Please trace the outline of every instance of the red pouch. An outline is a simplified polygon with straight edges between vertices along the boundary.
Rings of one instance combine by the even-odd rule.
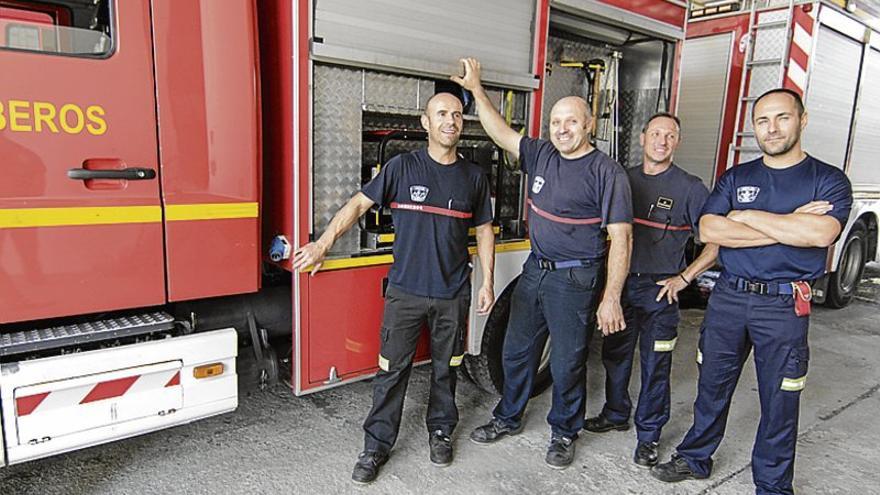
[[[801,281],[796,282],[792,282],[794,305],[794,311],[797,316],[806,316],[810,315],[812,294],[811,287],[807,282]]]

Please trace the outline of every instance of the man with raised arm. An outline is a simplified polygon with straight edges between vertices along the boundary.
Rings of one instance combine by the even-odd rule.
[[[606,336],[625,328],[620,298],[628,268],[632,239],[632,208],[629,185],[623,168],[590,144],[592,116],[586,102],[580,97],[564,97],[553,106],[550,117],[550,141],[524,137],[509,127],[490,101],[481,85],[479,61],[469,58],[461,60],[465,75],[451,78],[473,94],[481,123],[492,140],[521,163],[521,168],[528,176],[529,231],[532,251],[526,262],[512,297],[511,312],[503,350],[504,385],[502,397],[494,411],[492,420],[470,433],[475,443],[487,444],[521,431],[524,411],[529,399],[544,343],[549,333],[551,347],[550,365],[553,382],[552,404],[547,420],[551,428],[551,437],[545,460],[550,467],[561,469],[571,464],[575,454],[575,441],[584,424],[585,402],[585,365],[591,330],[589,323],[595,311],[606,261],[606,238],[610,236],[611,244],[607,254],[607,284],[596,314],[597,325]]]

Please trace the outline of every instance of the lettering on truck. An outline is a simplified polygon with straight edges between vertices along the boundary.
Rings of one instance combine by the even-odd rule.
[[[47,132],[56,134],[61,132],[73,135],[85,133],[100,137],[108,131],[108,125],[105,119],[106,111],[99,105],[89,105],[84,108],[74,103],[66,103],[59,107],[50,102],[18,100],[0,101],[0,131],[43,133]]]

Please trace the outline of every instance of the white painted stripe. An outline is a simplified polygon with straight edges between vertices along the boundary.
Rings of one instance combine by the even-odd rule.
[[[136,393],[140,393],[145,391],[164,388],[166,384],[170,381],[179,370],[180,369],[173,369],[154,373],[141,375],[126,392],[126,394]]]
[[[812,44],[812,38],[810,34],[799,24],[795,24],[794,30],[793,41],[795,45],[805,52],[808,56],[811,54]]]
[[[804,91],[806,87],[807,78],[807,74],[804,68],[803,68],[792,58],[789,62],[788,75],[789,79],[802,91]]]

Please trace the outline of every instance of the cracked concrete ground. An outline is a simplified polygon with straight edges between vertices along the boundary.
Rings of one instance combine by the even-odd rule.
[[[630,461],[635,440],[634,431],[581,435],[575,465],[564,471],[551,470],[542,462],[549,431],[545,421],[551,394],[545,393],[531,402],[524,432],[491,446],[478,446],[467,440],[467,432],[487,419],[496,400],[462,379],[457,397],[462,419],[455,436],[456,460],[449,468],[434,468],[428,461],[424,417],[430,371],[423,366],[413,372],[399,442],[378,480],[369,487],[357,487],[350,482],[351,469],[362,442],[360,425],[371,403],[370,384],[366,381],[299,398],[280,386],[266,391],[244,388],[239,409],[233,413],[165,431],[55,457],[0,469],[1,494],[76,494],[381,493],[553,494],[558,493],[652,494],[736,494],[753,493],[749,460],[759,412],[753,363],[748,362],[734,398],[725,439],[715,457],[715,469],[711,479],[668,485],[656,481]],[[876,419],[880,404],[880,367],[876,364],[880,350],[880,265],[870,265],[857,301],[844,310],[815,309],[810,331],[811,360],[807,387],[802,395],[795,487],[799,494],[880,493],[873,454],[880,443],[880,423]],[[673,372],[672,419],[664,431],[660,450],[664,461],[690,425],[697,373],[694,357],[701,310],[686,310],[683,317]],[[601,407],[602,373],[595,339],[588,371],[588,414],[595,414]],[[638,390],[638,371],[633,378],[632,391]]]

